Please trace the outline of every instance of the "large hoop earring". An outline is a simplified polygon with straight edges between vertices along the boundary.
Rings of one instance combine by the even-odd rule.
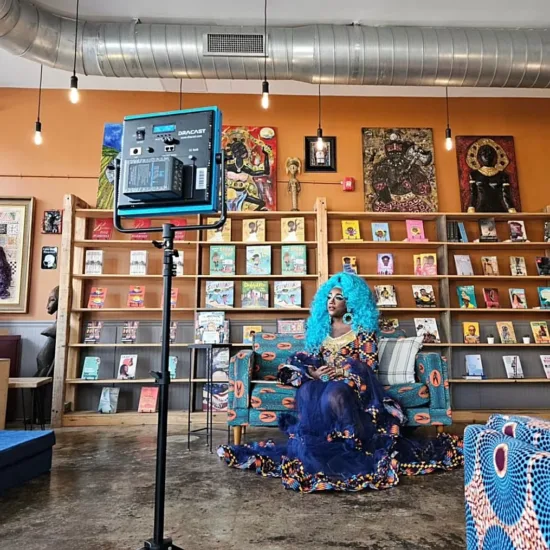
[[[344,314],[342,318],[342,320],[345,324],[350,325],[352,324],[353,320],[353,316],[352,314],[348,312],[349,313]]]

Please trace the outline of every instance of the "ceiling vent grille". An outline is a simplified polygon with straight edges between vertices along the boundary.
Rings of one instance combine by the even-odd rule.
[[[214,56],[235,56],[262,57],[265,55],[264,42],[264,36],[261,34],[250,34],[209,33],[205,35],[204,46],[205,55]]]

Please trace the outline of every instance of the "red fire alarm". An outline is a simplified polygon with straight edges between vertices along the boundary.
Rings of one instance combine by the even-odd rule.
[[[354,191],[355,189],[355,179],[352,177],[345,177],[341,182],[343,192],[344,191]]]

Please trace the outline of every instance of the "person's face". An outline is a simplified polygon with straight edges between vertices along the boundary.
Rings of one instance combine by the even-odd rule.
[[[494,166],[496,158],[496,152],[491,146],[485,145],[480,148],[478,154],[480,163],[484,166]]]
[[[427,257],[427,264],[429,265],[433,265],[434,261],[434,258],[432,256],[428,256],[430,257]]]
[[[288,225],[288,230],[291,232],[295,231],[295,223],[293,222],[289,222]]]
[[[330,317],[335,318],[342,318],[347,311],[346,301],[342,293],[342,289],[335,286],[329,293],[327,301],[327,309]]]
[[[47,313],[51,315],[57,311],[58,307],[58,299],[54,291],[53,291],[49,294],[47,304]]]
[[[383,264],[384,266],[388,266],[389,262],[389,257],[385,257],[387,256],[383,257],[382,258]]]
[[[469,326],[468,330],[470,335],[473,336],[477,335],[476,334],[476,330],[474,326]]]

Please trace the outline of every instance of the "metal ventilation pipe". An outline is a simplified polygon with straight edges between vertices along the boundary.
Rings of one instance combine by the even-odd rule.
[[[267,45],[269,79],[360,85],[444,86],[548,88],[550,84],[550,30],[394,27],[379,27],[316,25],[293,28],[270,28],[266,45],[260,28],[95,22],[82,21],[79,25],[77,71],[82,74],[112,77],[188,78],[262,80],[264,49]],[[57,68],[71,71],[74,52],[74,21],[59,16],[25,0],[0,0],[0,47],[14,54]]]

